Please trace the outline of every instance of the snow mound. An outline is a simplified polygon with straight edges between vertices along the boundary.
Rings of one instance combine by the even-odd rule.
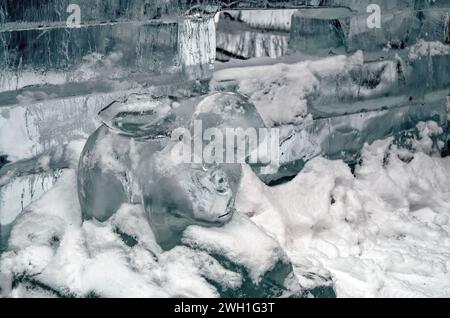
[[[285,253],[276,241],[265,233],[244,215],[236,215],[232,222],[222,228],[210,228],[194,226],[187,229],[183,240],[185,244],[165,252],[158,246],[144,211],[141,205],[124,204],[107,222],[83,221],[76,195],[76,175],[73,169],[65,170],[52,189],[41,198],[30,205],[14,224],[7,251],[0,256],[0,295],[10,297],[201,297],[216,297],[227,295],[249,296],[253,295],[286,296],[299,293],[300,287],[292,271],[292,267]],[[256,240],[260,249],[256,254],[253,245]]]
[[[450,54],[450,46],[438,41],[426,41],[421,38],[418,42],[409,49],[409,58],[412,60],[418,59],[422,57],[434,56],[439,55],[445,55]]]
[[[430,147],[417,147],[420,151],[410,151],[398,148],[390,138],[365,146],[362,155],[362,161],[352,174],[349,167],[340,161],[330,161],[319,157],[310,161],[299,175],[289,183],[271,188],[263,184],[247,168],[238,201],[238,209],[253,215],[252,220],[278,239],[295,265],[298,272],[314,269],[317,273],[331,274],[338,297],[442,297],[450,295],[450,275],[448,271],[450,264],[450,158],[431,156],[423,151]],[[420,123],[420,135],[427,138],[433,134],[433,123]],[[308,280],[300,279],[304,286],[308,284]]]

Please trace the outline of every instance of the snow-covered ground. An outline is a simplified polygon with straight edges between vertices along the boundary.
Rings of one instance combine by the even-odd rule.
[[[419,124],[420,137],[411,139],[411,150],[399,148],[389,139],[378,141],[364,148],[361,162],[352,173],[349,167],[341,161],[331,161],[320,157],[310,161],[295,179],[281,186],[267,187],[246,167],[237,203],[239,214],[234,217],[238,220],[246,213],[255,223],[280,243],[293,263],[296,274],[304,287],[314,287],[318,280],[308,274],[324,277],[331,276],[338,297],[393,297],[404,296],[425,297],[450,295],[450,158],[441,158],[429,137],[441,131],[434,122]],[[76,187],[76,171],[73,167],[64,171],[52,189],[26,209],[13,228],[9,244],[9,250],[1,255],[0,268],[0,280],[3,296],[48,296],[69,295],[80,296],[97,295],[117,297],[217,296],[216,290],[203,278],[212,276],[228,285],[239,284],[239,279],[234,272],[225,271],[206,254],[181,246],[163,253],[155,242],[150,228],[140,207],[125,204],[113,218],[102,224],[90,221],[82,222]],[[221,231],[239,243],[228,242],[227,248],[230,253],[243,246],[254,247],[255,238],[244,233],[236,235],[232,225]],[[119,233],[131,233],[136,243],[127,246]],[[258,256],[252,256],[249,260],[256,270],[267,265],[258,263]],[[203,235],[208,244],[215,244],[207,237],[214,237],[214,232],[200,231],[197,235]],[[12,272],[17,277],[26,277],[11,289]],[[251,224],[244,227],[251,232]]]
[[[389,138],[366,146],[362,154],[362,162],[352,174],[348,166],[341,162],[317,158],[309,162],[301,173],[289,183],[273,188],[264,185],[247,171],[240,197],[240,210],[254,214],[253,220],[278,239],[299,271],[312,268],[329,271],[333,278],[338,297],[442,297],[450,295],[450,223],[450,158],[431,156],[422,151],[413,152],[397,148]],[[430,144],[427,137],[417,144],[425,145]]]

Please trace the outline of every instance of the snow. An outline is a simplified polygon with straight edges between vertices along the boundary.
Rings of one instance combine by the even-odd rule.
[[[390,138],[365,146],[362,156],[363,160],[353,176],[348,166],[340,161],[331,161],[320,158],[312,159],[295,179],[286,184],[272,188],[265,186],[247,170],[238,202],[238,209],[249,212],[255,216],[251,219],[277,238],[298,270],[305,268],[319,268],[330,273],[333,278],[338,297],[442,297],[450,295],[450,275],[447,270],[450,263],[450,242],[448,221],[450,209],[450,159],[431,156],[421,151],[413,152],[397,148]]]
[[[213,297],[218,294],[203,277],[222,281],[223,285],[235,286],[240,284],[242,277],[225,269],[206,253],[180,246],[162,255],[153,240],[151,230],[139,206],[123,206],[110,222],[102,224],[89,221],[82,223],[76,190],[76,174],[74,170],[70,169],[64,171],[54,187],[39,200],[30,205],[14,226],[9,243],[9,251],[2,254],[0,270],[3,285],[8,284],[4,281],[11,278],[11,273],[18,275],[23,274],[61,294],[82,297],[94,294],[109,297]],[[115,232],[116,228],[133,234],[139,239],[139,243],[132,247],[127,246]],[[23,294],[27,288],[21,284],[12,291],[12,295]],[[130,217],[124,218],[124,214]]]
[[[427,153],[436,153],[436,149],[434,147],[434,143],[432,139],[432,136],[443,134],[443,128],[437,125],[437,123],[433,121],[429,121],[427,122],[422,122],[418,123],[417,128],[419,132],[419,138],[411,141],[413,149],[421,151]],[[441,141],[439,141],[440,149],[444,146]]]
[[[445,55],[450,54],[450,46],[438,41],[427,41],[420,39],[417,43],[409,48],[409,58],[412,60],[418,59],[422,57],[434,56],[439,55]]]
[[[248,95],[265,121],[266,125],[273,126],[274,123],[290,121],[296,117],[306,116],[307,106],[305,95],[313,90],[317,80],[312,73],[308,71],[305,62],[295,65],[277,64],[269,67],[265,66],[247,67],[249,68],[235,68],[222,70],[215,73],[213,78],[216,82],[233,80],[237,82],[239,86],[239,92]],[[271,111],[278,105],[284,105],[283,111],[275,112]]]
[[[184,232],[183,241],[186,245],[198,247],[208,252],[223,255],[235,263],[242,265],[250,270],[250,276],[254,283],[258,284],[264,274],[274,268],[279,259],[286,260],[284,253],[274,241],[257,229],[255,224],[242,215],[236,214],[230,222],[221,228],[216,228],[208,229],[198,226],[191,226]],[[258,242],[258,247],[256,250],[253,242]]]

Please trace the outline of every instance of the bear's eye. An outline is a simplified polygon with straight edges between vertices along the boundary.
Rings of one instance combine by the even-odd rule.
[[[216,191],[220,193],[223,193],[227,191],[228,187],[228,183],[226,175],[223,172],[219,171],[214,171],[211,175],[210,181],[214,186]]]

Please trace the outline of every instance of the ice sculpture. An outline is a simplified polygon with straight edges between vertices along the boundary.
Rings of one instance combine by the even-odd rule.
[[[206,141],[202,137],[207,128],[214,128],[224,131],[229,128],[263,128],[264,124],[253,105],[244,96],[231,93],[216,93],[205,97],[181,100],[170,98],[153,98],[148,95],[132,95],[124,102],[114,102],[99,113],[104,123],[88,140],[80,159],[78,175],[78,193],[84,219],[108,220],[124,203],[143,204],[148,220],[157,242],[166,251],[178,245],[184,245],[211,253],[224,267],[244,275],[244,285],[236,291],[222,291],[223,295],[260,296],[280,296],[286,293],[299,295],[299,287],[293,275],[292,266],[278,244],[265,234],[249,220],[234,214],[235,199],[240,182],[242,172],[240,163],[210,163],[197,162],[194,154],[192,162],[174,160],[174,150],[181,142],[170,133],[181,128],[193,133],[193,153],[199,147],[208,145],[212,140]],[[249,227],[256,236],[271,240],[270,247],[274,251],[264,255],[257,261],[270,264],[256,277],[251,276],[253,269],[250,263],[240,263],[245,256],[236,257],[236,242],[242,241],[243,246],[248,246],[243,235],[250,235]],[[202,124],[201,137],[196,135],[195,124],[200,120]],[[232,225],[216,230],[234,219]],[[206,235],[212,235],[215,241],[208,240]],[[197,137],[202,138],[199,146]]]
[[[104,123],[88,140],[81,156],[79,167],[79,197],[84,218],[105,221],[124,203],[143,203],[158,242],[163,248],[168,249],[178,244],[181,234],[187,226],[194,224],[208,226],[220,225],[229,221],[234,211],[234,201],[241,175],[241,165],[234,163],[205,164],[201,161],[175,161],[172,156],[180,140],[172,140],[171,133],[177,129],[184,129],[194,132],[193,122],[202,121],[202,132],[209,128],[215,127],[224,131],[227,128],[239,127],[243,129],[265,127],[252,104],[244,96],[228,93],[216,93],[203,98],[197,98],[181,101],[168,98],[155,99],[146,95],[132,95],[124,103],[114,102],[99,113]],[[204,145],[209,144],[203,140]]]

